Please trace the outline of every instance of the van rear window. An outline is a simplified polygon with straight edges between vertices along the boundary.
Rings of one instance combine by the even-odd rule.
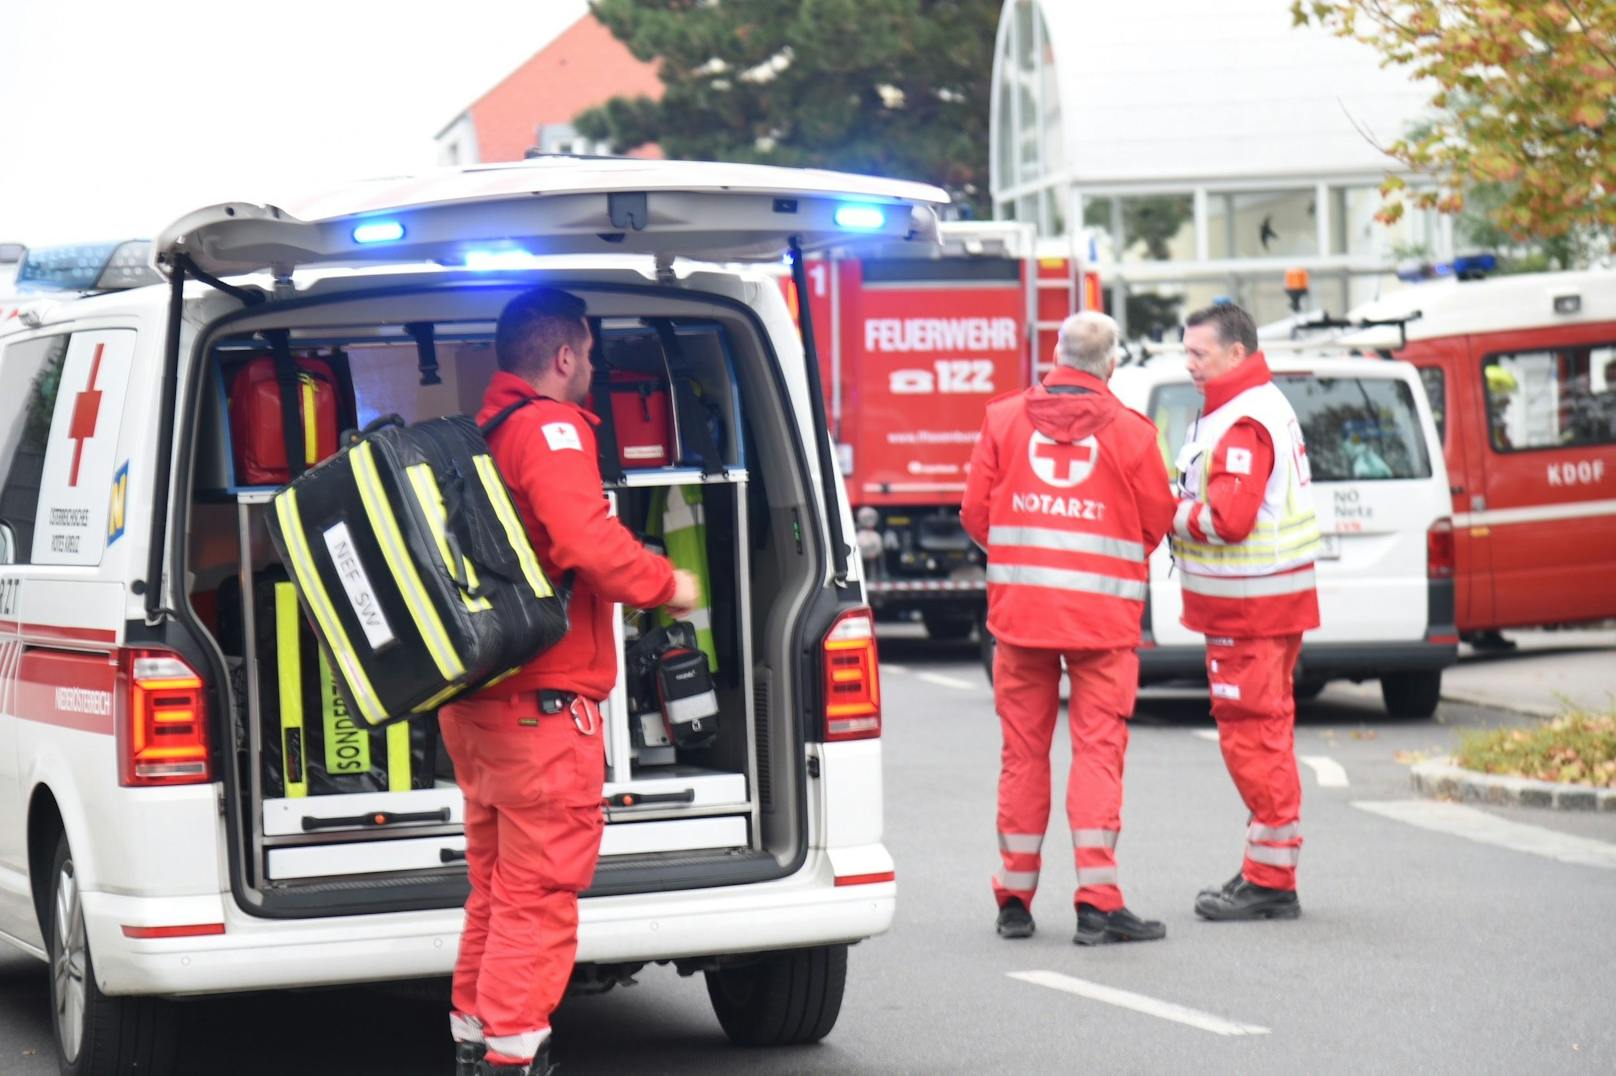
[[[1275,381],[1298,415],[1314,481],[1361,481],[1417,479],[1431,476],[1431,463],[1410,388],[1403,380],[1375,377],[1320,377],[1309,375],[1276,375]],[[1148,414],[1158,424],[1158,440],[1171,473],[1174,458],[1201,410],[1201,397],[1191,382],[1159,386],[1153,395]]]

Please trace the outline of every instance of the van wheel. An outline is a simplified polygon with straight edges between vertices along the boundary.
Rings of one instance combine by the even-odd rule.
[[[974,626],[974,621],[971,617],[945,613],[923,613],[923,621],[929,638],[938,642],[963,640],[969,636]]]
[[[1442,676],[1441,670],[1419,670],[1385,675],[1381,677],[1381,690],[1386,709],[1391,716],[1426,718],[1435,713],[1439,702]]]
[[[767,954],[758,960],[705,972],[708,992],[721,1027],[732,1042],[748,1046],[800,1045],[819,1041],[831,1031],[838,1017],[844,993],[847,967],[847,945],[837,945]]]
[[[63,1076],[115,1076],[126,1073],[165,1073],[174,1070],[176,1038],[172,1009],[163,1000],[146,997],[107,997],[97,987],[86,931],[76,869],[65,835],[59,838],[53,861],[50,892],[44,927],[51,975],[50,996],[54,1028]]]

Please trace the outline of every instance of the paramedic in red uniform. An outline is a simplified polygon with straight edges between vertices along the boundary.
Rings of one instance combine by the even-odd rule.
[[[1212,709],[1226,766],[1250,813],[1243,866],[1227,884],[1200,892],[1194,910],[1207,920],[1293,918],[1301,913],[1295,885],[1300,845],[1300,786],[1294,750],[1293,672],[1304,632],[1320,625],[1313,566],[1320,546],[1305,447],[1294,410],[1272,381],[1249,314],[1226,303],[1201,310],[1187,318],[1184,342],[1189,372],[1205,401],[1178,460],[1180,491],[1171,541],[1183,592],[1183,625],[1205,634]]]
[[[574,572],[568,634],[515,675],[471,699],[442,708],[442,734],[464,794],[468,871],[472,888],[453,980],[451,1024],[459,1073],[523,1076],[548,1072],[550,1020],[574,969],[579,893],[592,879],[601,840],[604,751],[599,703],[610,693],[618,671],[610,603],[648,609],[664,605],[676,612],[695,604],[695,581],[645,549],[608,511],[596,454],[595,418],[585,407],[591,381],[591,336],[582,300],[559,290],[538,287],[511,300],[498,319],[495,344],[498,368],[485,394],[479,422],[525,397],[536,401],[516,411],[490,438],[490,447],[549,580]]]
[[[1064,321],[1056,345],[1056,365],[1039,386],[992,400],[973,454],[962,506],[964,528],[988,553],[988,627],[997,641],[994,674],[995,700],[1003,735],[997,821],[1002,870],[993,877],[999,935],[1021,939],[1035,931],[1030,908],[1037,885],[1051,796],[1050,748],[1057,718],[1062,659],[1071,681],[1069,713],[1072,756],[1066,804],[1077,873],[1075,943],[1087,945],[1163,938],[1164,924],[1140,919],[1126,909],[1118,883],[1115,848],[1119,834],[1124,759],[1138,682],[1137,653],[1148,577],[1147,558],[1170,526],[1174,501],[1155,428],[1147,418],[1123,406],[1107,387],[1119,349],[1117,325],[1101,312],[1082,312]]]

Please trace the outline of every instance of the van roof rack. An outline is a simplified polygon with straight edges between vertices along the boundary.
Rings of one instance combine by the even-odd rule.
[[[1369,318],[1351,319],[1337,318],[1323,312],[1315,318],[1298,322],[1291,327],[1291,338],[1296,339],[1303,333],[1316,330],[1345,329],[1367,329],[1381,327],[1395,327],[1399,333],[1400,340],[1397,351],[1407,347],[1407,325],[1423,316],[1422,311],[1414,310],[1404,316],[1374,319]]]

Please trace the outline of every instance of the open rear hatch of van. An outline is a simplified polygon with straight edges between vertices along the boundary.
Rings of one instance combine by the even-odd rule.
[[[183,621],[207,638],[232,764],[225,767],[234,890],[246,909],[270,916],[324,915],[453,905],[465,896],[463,803],[430,717],[370,731],[349,721],[267,542],[262,514],[282,479],[243,452],[278,438],[249,416],[253,379],[289,360],[314,407],[308,444],[321,446],[321,406],[345,429],[395,411],[410,420],[475,411],[494,368],[492,326],[505,301],[538,282],[566,288],[588,301],[599,341],[598,365],[621,370],[664,369],[704,400],[701,438],[686,421],[670,466],[633,467],[607,478],[615,509],[634,530],[656,530],[670,501],[699,501],[704,512],[720,733],[707,744],[680,750],[658,740],[654,722],[640,723],[625,675],[608,703],[608,824],[593,893],[628,892],[754,882],[792,871],[806,850],[801,710],[815,695],[800,659],[819,640],[805,637],[805,611],[844,564],[836,508],[821,531],[827,488],[815,481],[807,452],[833,482],[815,362],[805,364],[817,444],[802,445],[781,359],[734,277],[673,272],[675,258],[757,260],[868,235],[931,241],[941,192],[921,185],[756,167],[541,160],[365,186],[291,214],[275,207],[227,205],[192,213],[160,237],[158,259],[173,276],[208,280],[269,269],[278,286],[200,330],[187,354],[172,341],[173,375],[185,383],[173,429],[189,469],[171,511],[185,541]],[[426,262],[452,268],[400,274],[300,273],[303,269]],[[642,258],[558,265],[549,254],[627,254]],[[627,641],[652,622],[648,614],[618,619]]]

